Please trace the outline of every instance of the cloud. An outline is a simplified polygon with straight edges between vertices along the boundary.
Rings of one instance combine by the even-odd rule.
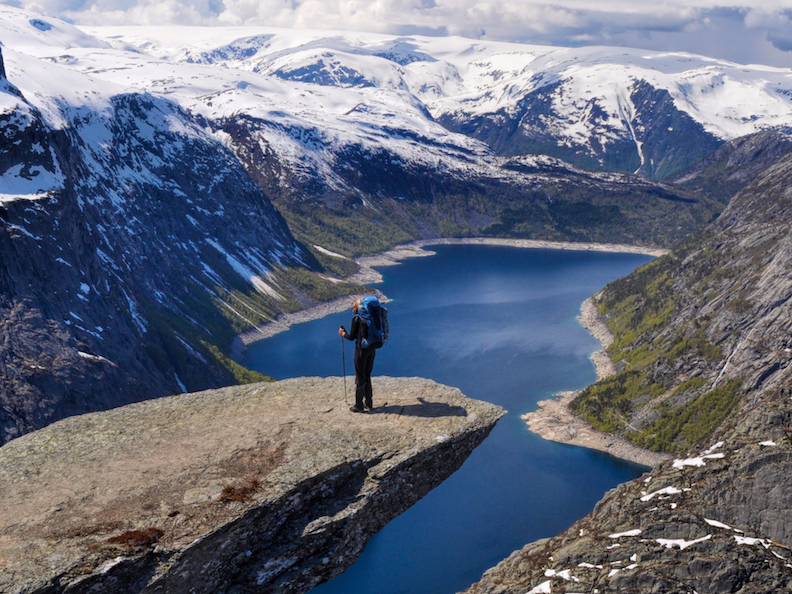
[[[787,52],[792,52],[792,10],[778,10],[770,11],[762,8],[750,10],[745,18],[745,23],[748,28],[766,31],[766,38],[773,46],[782,51]]]
[[[85,25],[120,24],[263,25],[279,27],[352,30],[398,34],[453,35],[494,40],[567,46],[571,45],[600,44],[695,52],[742,62],[761,62],[788,66],[792,61],[792,0],[676,0],[658,3],[636,3],[632,0],[559,0],[552,2],[537,0],[5,0],[10,4]]]

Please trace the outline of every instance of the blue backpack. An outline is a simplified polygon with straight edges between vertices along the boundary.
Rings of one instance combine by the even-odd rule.
[[[387,315],[387,309],[381,306],[377,296],[367,296],[362,299],[358,308],[358,316],[366,325],[368,329],[367,338],[360,341],[363,348],[375,347],[373,348],[379,348],[387,342],[389,330]]]

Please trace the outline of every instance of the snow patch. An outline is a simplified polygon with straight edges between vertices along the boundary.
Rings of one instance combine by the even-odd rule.
[[[81,358],[89,360],[96,362],[107,363],[115,367],[116,365],[109,360],[104,357],[92,354],[82,351],[77,350],[77,355]]]
[[[677,488],[673,486],[669,486],[645,495],[640,498],[641,501],[646,502],[651,500],[656,496],[681,494],[683,490]],[[689,491],[691,489],[684,489],[684,491]]]
[[[669,549],[676,547],[678,547],[681,551],[695,544],[711,539],[712,535],[707,535],[707,536],[697,539],[689,541],[682,539],[656,539],[657,543]]]
[[[566,581],[569,581],[573,579],[571,575],[571,570],[568,569],[560,571],[557,571],[553,569],[548,569],[544,572],[545,577],[558,577]]]
[[[612,539],[623,537],[631,537],[639,535],[642,533],[642,529],[633,529],[628,531],[619,533],[610,534],[608,537]]]
[[[733,530],[733,528],[732,527],[728,525],[718,521],[705,518],[704,517],[705,522],[711,526],[725,529],[729,530]]]
[[[551,581],[547,580],[529,591],[525,594],[552,594]]]
[[[716,450],[721,448],[726,444],[722,441],[718,441],[712,446],[703,452],[702,455],[707,455],[711,454]]]
[[[345,259],[349,259],[347,257],[337,253],[331,251],[318,245],[313,245],[314,248],[318,251],[324,254],[334,257]]]
[[[711,459],[721,459],[725,457],[725,453],[718,453],[714,454],[706,455],[694,458],[678,460],[674,460],[673,465],[674,468],[681,469],[687,466],[702,467],[706,465],[706,460]]]
[[[757,544],[761,544],[765,549],[769,549],[770,546],[772,546],[772,542],[767,539],[756,538],[734,535],[734,538],[737,543],[741,545],[747,545],[752,546]]]
[[[285,300],[285,298],[271,287],[258,275],[250,268],[228,252],[216,241],[208,238],[206,241],[221,253],[232,268],[243,278],[252,284],[256,290],[263,294],[270,296],[278,300]]]

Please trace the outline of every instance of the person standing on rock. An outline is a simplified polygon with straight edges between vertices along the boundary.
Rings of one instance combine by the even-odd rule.
[[[339,334],[344,338],[355,341],[356,345],[354,356],[356,379],[355,405],[349,409],[353,412],[362,412],[373,409],[373,402],[371,376],[377,347],[382,345],[382,314],[379,302],[376,297],[366,297],[356,300],[353,305],[353,315],[350,332],[347,332],[343,325],[339,329]],[[374,326],[374,318],[379,319],[378,328],[373,331],[369,328]],[[378,336],[374,336],[375,332]]]

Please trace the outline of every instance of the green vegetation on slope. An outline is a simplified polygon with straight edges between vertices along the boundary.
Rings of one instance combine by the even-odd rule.
[[[281,313],[296,311],[308,305],[366,291],[365,287],[356,283],[330,279],[319,272],[300,267],[283,267],[274,269],[264,280],[271,288],[271,292],[259,291],[232,270],[225,259],[214,256],[211,250],[207,250],[206,260],[211,261],[211,266],[226,282],[224,286],[216,285],[208,289],[200,285],[186,283],[187,292],[169,307],[162,307],[157,304],[146,307],[144,312],[147,321],[146,350],[156,366],[164,372],[175,368],[179,380],[190,391],[232,383],[248,383],[269,380],[270,378],[242,366],[225,354],[231,351],[232,342],[238,334],[273,320]],[[344,269],[349,261],[327,256],[329,260],[340,260],[339,269]],[[358,266],[352,262],[355,271]]]
[[[701,375],[719,367],[725,356],[720,348],[709,341],[707,333],[711,321],[708,315],[693,317],[685,315],[691,296],[686,286],[679,284],[679,270],[698,243],[694,238],[672,252],[645,265],[626,277],[609,284],[598,297],[598,311],[606,320],[615,340],[607,352],[621,370],[615,375],[601,380],[582,391],[569,407],[599,430],[621,434],[639,445],[653,450],[679,453],[714,432],[738,403],[742,393],[740,380],[734,380],[707,392],[707,383]],[[731,270],[712,264],[710,255],[697,261],[691,274],[705,287],[731,274]],[[743,301],[737,298],[730,303],[738,308]],[[708,295],[692,294],[708,301]]]
[[[680,406],[673,408],[663,403],[660,407],[660,418],[641,431],[629,433],[626,436],[640,446],[656,451],[683,452],[691,445],[713,433],[737,407],[741,394],[741,380],[731,380],[725,384],[698,396]],[[705,383],[702,378],[694,378],[676,388],[674,395],[681,395],[688,391],[694,391]]]

